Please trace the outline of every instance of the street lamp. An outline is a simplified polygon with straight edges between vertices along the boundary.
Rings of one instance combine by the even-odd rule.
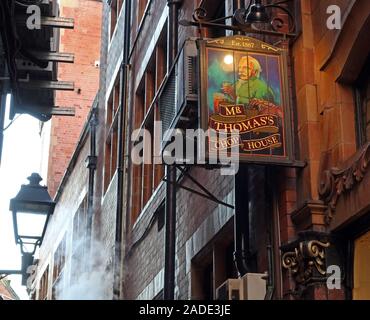
[[[42,179],[38,173],[32,173],[30,177],[26,178],[29,180],[29,184],[20,186],[21,188],[16,197],[10,200],[10,210],[12,211],[15,242],[20,245],[22,256],[22,284],[25,285],[27,277],[27,268],[33,264],[33,257],[38,246],[41,246],[49,219],[53,213],[55,206],[55,202],[51,199],[46,186],[41,186],[40,183]]]
[[[246,21],[249,23],[268,23],[270,22],[270,18],[266,11],[266,7],[263,5],[261,0],[255,0],[253,6],[252,4],[248,13],[247,12]]]

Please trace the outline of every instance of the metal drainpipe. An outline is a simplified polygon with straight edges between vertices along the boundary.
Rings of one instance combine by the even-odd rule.
[[[249,250],[249,179],[248,167],[245,166],[240,168],[239,172],[235,176],[235,204],[234,227],[234,263],[240,277],[241,277],[250,271],[248,264],[247,257]],[[234,0],[233,5],[235,10],[240,9],[245,7],[243,0]],[[242,34],[242,32],[238,32],[235,34]]]
[[[121,107],[119,112],[118,127],[118,146],[117,179],[116,216],[115,239],[115,245],[113,267],[113,299],[116,300],[120,299],[121,295],[121,273],[122,251],[122,237],[123,207],[124,183],[123,179],[124,171],[124,128],[127,92],[126,90],[127,78],[127,74],[126,69],[128,64],[128,60],[130,44],[131,0],[125,0],[125,13],[123,47],[123,61],[121,67]]]
[[[172,165],[170,166],[166,166],[166,174],[167,178],[166,187],[165,222],[165,256],[164,279],[164,283],[163,296],[164,300],[174,300],[175,276],[175,261],[176,239],[176,186],[170,182],[176,182],[176,167]],[[180,0],[168,0],[167,4],[169,8],[168,27],[168,67],[170,70],[178,51],[178,11],[182,1]]]
[[[92,253],[91,252],[92,227],[93,221],[93,212],[94,198],[94,181],[96,168],[97,164],[96,145],[96,137],[97,115],[97,108],[93,108],[90,120],[90,154],[87,160],[87,166],[89,170],[88,187],[88,196],[87,219],[87,240],[88,252]]]
[[[270,181],[274,181],[274,179],[270,179],[271,177],[271,171],[267,166],[265,169],[265,190],[267,207],[265,212],[266,222],[268,223],[267,232],[267,254],[268,270],[266,286],[267,288],[265,298],[265,300],[272,300],[275,290],[275,281],[274,260],[273,245],[272,241],[273,231],[274,230],[273,225],[273,220],[276,216],[272,213],[274,209],[273,206],[273,196],[271,186],[269,183]]]
[[[3,132],[4,128],[5,116],[6,102],[7,94],[5,90],[0,88],[0,166],[1,164],[2,154],[3,144],[4,134]]]
[[[234,227],[234,263],[240,277],[244,276],[244,275],[250,271],[248,267],[247,255],[249,251],[249,174],[247,166],[241,166],[238,173],[235,176],[235,204]]]

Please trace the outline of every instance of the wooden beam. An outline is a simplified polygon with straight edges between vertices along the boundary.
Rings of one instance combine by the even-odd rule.
[[[46,52],[32,51],[31,53],[40,60],[47,61],[55,62],[68,63],[74,63],[74,57],[75,57],[73,53],[52,52]]]
[[[74,27],[74,19],[72,18],[56,17],[41,17],[41,27],[52,27],[56,28],[73,29]],[[24,15],[20,15],[16,17],[16,23],[19,25],[26,26],[27,24],[27,20],[29,17]]]
[[[51,110],[50,114],[54,116],[75,116],[75,108],[73,107],[53,107]]]
[[[44,81],[32,80],[28,82],[18,81],[20,87],[22,88],[29,89],[47,89],[58,90],[73,91],[74,89],[74,82],[64,81]]]

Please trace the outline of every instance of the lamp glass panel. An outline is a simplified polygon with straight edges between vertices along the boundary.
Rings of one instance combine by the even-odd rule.
[[[46,221],[47,215],[35,214],[30,213],[26,212],[17,212],[17,221],[18,235],[23,236],[41,237]]]
[[[17,211],[21,211],[33,213],[38,214],[47,214],[50,209],[50,205],[49,204],[45,204],[25,202],[18,202],[16,205],[16,209]]]
[[[33,253],[35,249],[36,241],[32,242],[31,241],[28,243],[23,243],[22,246],[23,251],[27,253]]]

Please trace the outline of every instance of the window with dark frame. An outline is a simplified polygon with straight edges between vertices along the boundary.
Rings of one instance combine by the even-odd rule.
[[[118,20],[119,15],[122,7],[123,1],[124,0],[111,0],[110,7],[110,38],[112,38],[112,36],[114,33]]]
[[[213,19],[222,18],[226,16],[225,13],[226,13],[225,8],[226,5],[224,0],[208,0],[204,1],[199,1],[199,5],[201,5],[207,12],[207,16]],[[202,28],[203,36],[203,37],[208,38],[214,38],[226,36],[226,32],[225,29],[221,28],[217,28],[213,27],[215,28]],[[224,24],[223,20],[218,22],[220,24]]]
[[[366,63],[357,81],[355,86],[356,98],[356,105],[357,113],[356,111],[357,135],[357,141],[359,147],[363,146],[366,142],[370,142],[370,54],[367,59]]]
[[[86,244],[87,221],[87,209],[88,205],[86,196],[81,203],[77,211],[74,216],[73,221],[72,245],[71,268],[74,271],[71,275],[71,283],[77,282],[80,275],[82,274],[86,267],[85,260],[86,254],[86,250],[87,242]]]
[[[47,300],[48,286],[49,267],[50,266],[47,266],[41,278],[39,290],[38,300]]]
[[[159,105],[157,104],[156,97],[160,89],[167,72],[167,28],[165,27],[162,31],[154,51],[151,57],[135,95],[134,120],[134,129],[144,128],[151,134],[151,145],[153,146],[155,136],[159,133],[154,125],[155,121],[159,121]],[[133,224],[151,197],[153,193],[159,185],[164,175],[164,168],[162,164],[154,164],[154,157],[153,150],[145,150],[151,154],[141,154],[145,159],[151,158],[150,163],[140,164],[142,165],[133,164],[132,169],[132,213],[131,220]]]
[[[234,260],[234,229],[233,222],[230,221],[223,229],[223,231],[215,236],[214,240],[205,246],[191,261],[191,299],[198,300],[211,300],[216,299],[216,291],[226,280],[238,278],[238,274]]]
[[[137,26],[139,27],[143,18],[145,10],[149,1],[150,0],[138,0],[137,3]]]
[[[105,142],[104,165],[104,193],[106,192],[111,181],[115,173],[117,168],[118,148],[118,112],[120,105],[120,94],[121,89],[120,74],[118,74],[107,103],[106,124],[106,138]]]
[[[53,274],[52,287],[52,300],[56,300],[56,289],[60,282],[64,268],[65,264],[66,244],[66,236],[65,234],[62,240],[59,244],[57,249],[54,254]]]

